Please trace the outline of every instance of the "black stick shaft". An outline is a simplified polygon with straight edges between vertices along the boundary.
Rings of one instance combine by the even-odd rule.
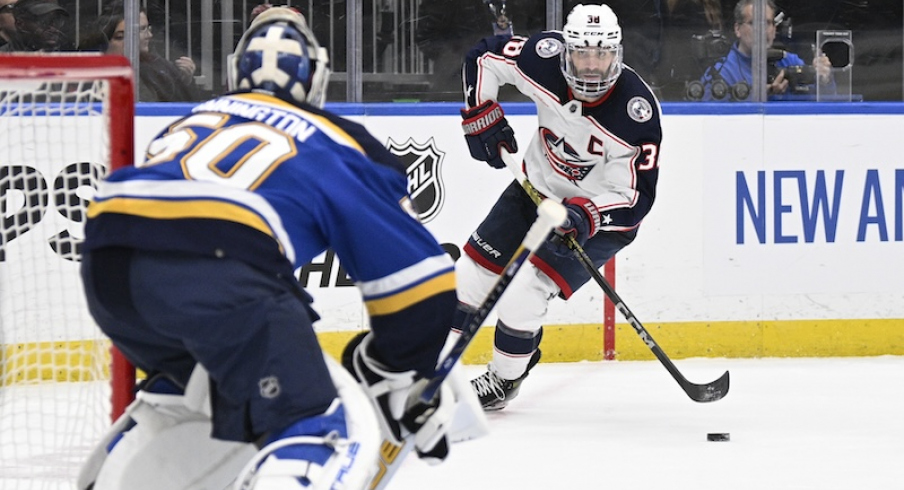
[[[568,237],[570,246],[576,253],[580,262],[601,288],[605,294],[612,302],[655,356],[667,370],[691,399],[698,402],[707,402],[716,401],[722,398],[727,394],[729,387],[729,374],[727,370],[719,379],[704,385],[695,384],[687,380],[620,297],[608,281],[593,264],[592,260],[583,249],[572,237]]]

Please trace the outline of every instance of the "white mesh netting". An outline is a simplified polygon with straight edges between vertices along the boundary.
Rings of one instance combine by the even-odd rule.
[[[87,312],[78,275],[80,243],[85,219],[86,198],[90,196],[95,182],[107,171],[110,149],[104,99],[109,85],[106,81],[61,82],[4,80],[0,74],[0,265],[0,490],[43,489],[73,489],[79,465],[110,422],[109,346]]]

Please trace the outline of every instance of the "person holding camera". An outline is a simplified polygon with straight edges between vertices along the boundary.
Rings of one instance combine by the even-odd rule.
[[[703,90],[699,98],[704,101],[745,100],[749,97],[752,85],[752,66],[751,59],[756,32],[753,20],[753,0],[740,0],[734,8],[734,29],[737,39],[726,56],[706,71],[700,81]],[[814,57],[811,68],[798,55],[784,50],[771,48],[776,35],[775,17],[777,9],[773,0],[767,0],[766,11],[766,37],[769,67],[767,81],[767,92],[771,97],[787,93],[806,94],[815,94],[815,84],[820,84],[827,93],[834,93],[834,82],[831,76],[831,64],[829,58],[821,53]]]

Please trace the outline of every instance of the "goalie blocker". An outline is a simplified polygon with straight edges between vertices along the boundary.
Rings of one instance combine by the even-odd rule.
[[[362,381],[379,415],[384,438],[380,453],[379,469],[368,488],[372,490],[381,490],[385,488],[412,449],[429,462],[438,462],[447,456],[449,442],[458,442],[479,437],[487,432],[485,415],[470,385],[461,373],[458,360],[518,272],[555,227],[561,225],[567,215],[564,207],[552,201],[546,201],[537,207],[538,216],[526,234],[517,250],[480,306],[471,311],[460,310],[455,327],[461,329],[459,334],[450,332],[433,377],[417,380],[412,372],[392,372],[371,355],[369,347],[371,335],[365,332],[353,339],[343,352],[343,364]],[[448,428],[443,425],[449,422],[450,412],[448,408],[450,396],[455,398],[455,410]]]

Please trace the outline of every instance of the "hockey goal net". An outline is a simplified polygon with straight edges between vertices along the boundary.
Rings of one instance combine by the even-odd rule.
[[[111,347],[87,312],[78,272],[86,206],[99,179],[113,168],[129,164],[134,157],[133,138],[134,111],[132,72],[127,60],[121,57],[70,54],[54,56],[0,55],[0,264],[0,489],[74,489],[75,476],[83,459],[110,424],[110,416],[121,411],[130,396],[135,373],[125,364],[111,370]]]

